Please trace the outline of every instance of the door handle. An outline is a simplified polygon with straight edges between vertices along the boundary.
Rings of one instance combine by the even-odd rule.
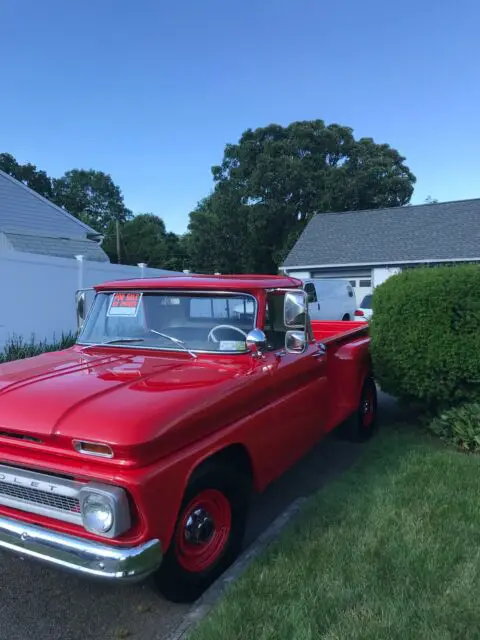
[[[312,357],[317,359],[323,357],[326,353],[326,345],[322,344],[324,343],[319,343],[318,346],[318,350],[312,354]]]

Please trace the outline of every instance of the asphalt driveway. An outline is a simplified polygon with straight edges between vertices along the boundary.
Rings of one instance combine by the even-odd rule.
[[[47,569],[42,566],[0,553],[0,640],[97,640],[118,640],[122,638],[149,640],[162,640],[178,625],[187,609],[185,605],[173,605],[160,598],[148,584],[125,587],[113,587],[76,578],[64,573]],[[246,540],[247,546],[296,498],[307,495],[350,467],[361,454],[364,446],[345,442],[330,436],[322,442],[292,469],[270,487],[253,505]],[[398,412],[395,402],[381,393],[380,400],[381,422],[388,423]]]

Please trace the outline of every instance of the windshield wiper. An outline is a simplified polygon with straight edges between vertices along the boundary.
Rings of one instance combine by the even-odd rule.
[[[151,332],[162,337],[170,340],[176,344],[180,346],[194,358],[196,359],[197,355],[192,351],[188,348],[184,341],[166,334],[157,331],[153,329],[149,329]]]
[[[146,339],[142,338],[115,338],[117,339],[106,340],[108,341],[97,343],[92,343],[86,344],[78,343],[86,347],[97,347],[105,345],[118,344],[127,343],[142,342]]]
[[[146,340],[143,338],[130,338],[126,337],[128,338],[120,338],[112,339],[98,344],[103,345],[114,344],[119,343],[117,344],[125,343],[142,342]]]

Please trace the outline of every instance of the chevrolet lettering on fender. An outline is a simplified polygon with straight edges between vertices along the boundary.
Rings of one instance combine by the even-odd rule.
[[[72,348],[0,365],[0,548],[83,575],[125,584],[152,576],[162,594],[174,601],[193,601],[231,564],[240,551],[251,497],[264,489],[330,431],[347,420],[352,436],[363,441],[375,431],[377,402],[369,352],[368,325],[362,322],[311,322],[302,281],[282,276],[185,276],[112,282],[95,286],[95,299],[87,311],[85,291],[77,294],[78,340]]]

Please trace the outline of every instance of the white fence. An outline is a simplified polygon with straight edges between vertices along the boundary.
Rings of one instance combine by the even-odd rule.
[[[139,267],[87,261],[81,258],[70,259],[24,253],[9,253],[0,253],[0,279],[4,302],[0,310],[0,349],[4,347],[5,342],[14,335],[19,336],[28,341],[33,337],[37,341],[59,339],[62,333],[75,332],[76,326],[75,293],[79,288],[86,288],[110,280],[118,280],[139,277],[170,275],[180,275],[176,272],[150,268],[140,265]]]

